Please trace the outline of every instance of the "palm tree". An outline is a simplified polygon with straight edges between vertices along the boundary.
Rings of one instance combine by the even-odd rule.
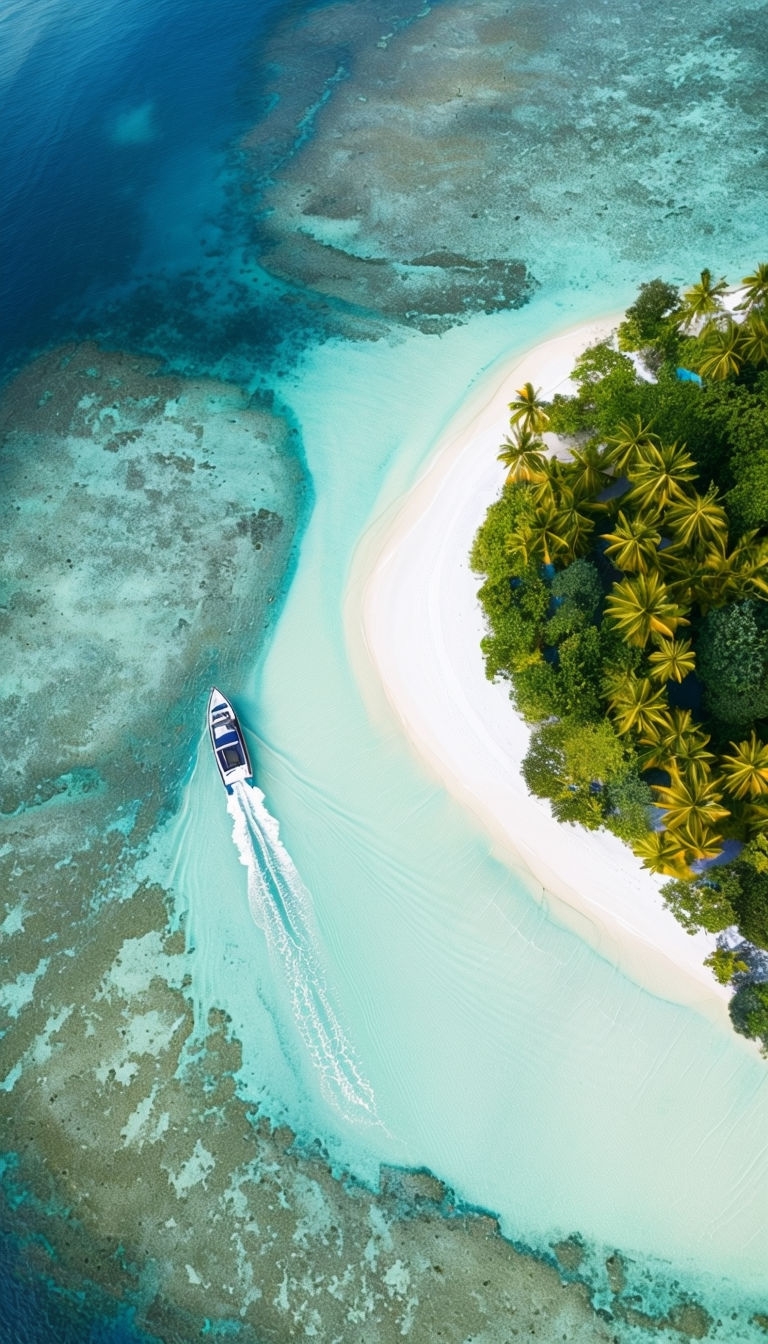
[[[546,458],[541,478],[533,484],[532,493],[532,499],[537,507],[542,505],[557,504],[560,496],[560,491],[567,482],[566,477],[566,465],[559,459],[551,456]]]
[[[675,639],[658,639],[658,648],[649,655],[650,673],[652,678],[663,683],[673,679],[679,683],[695,668],[695,658],[690,641]]]
[[[658,568],[666,583],[670,593],[683,609],[690,608],[700,595],[700,582],[704,560],[702,556],[670,543],[661,547],[657,555]]]
[[[715,759],[714,754],[706,748],[711,736],[700,730],[693,730],[682,744],[678,753],[674,759],[679,770],[694,775],[704,769],[708,771]]]
[[[768,364],[768,322],[762,312],[756,309],[749,314],[740,329],[741,335],[740,347],[742,356],[747,363],[757,366]]]
[[[594,518],[585,510],[584,503],[569,486],[562,485],[560,489],[556,505],[559,529],[567,542],[569,556],[573,558],[586,552],[589,548],[591,536],[595,526]]]
[[[768,263],[758,263],[754,273],[743,278],[741,282],[745,289],[744,298],[738,306],[741,310],[751,310],[764,307],[768,302]]]
[[[659,720],[651,739],[654,744],[658,743],[659,750],[663,751],[666,759],[673,758],[677,756],[681,747],[691,733],[696,731],[690,710],[682,710],[674,707],[664,718]]]
[[[644,648],[652,634],[658,634],[671,639],[679,625],[688,623],[658,572],[653,570],[647,574],[638,574],[615,584],[606,602],[606,614],[630,643]]]
[[[688,552],[693,548],[709,548],[724,554],[727,541],[728,521],[724,508],[718,501],[718,489],[711,484],[704,496],[693,490],[681,500],[669,507],[664,518],[664,526],[669,526],[675,538],[675,544]]]
[[[714,381],[721,381],[737,374],[743,362],[742,335],[741,326],[729,318],[723,328],[711,327],[702,338],[701,352],[695,362],[699,374]]]
[[[694,818],[688,827],[668,830],[667,835],[675,837],[678,843],[683,843],[690,858],[694,860],[710,860],[716,857],[722,852],[723,842],[720,836],[699,820]]]
[[[516,397],[508,406],[512,413],[510,417],[510,426],[524,428],[539,434],[544,431],[549,422],[549,417],[543,409],[540,390],[535,390],[531,382],[526,382],[523,387],[517,390]]]
[[[545,444],[528,429],[520,427],[512,438],[508,436],[496,458],[509,468],[506,478],[506,484],[532,483],[544,479],[546,472]]]
[[[663,733],[659,733],[658,740],[650,741],[647,732],[642,739],[646,745],[640,755],[641,764],[643,769],[657,768],[667,770],[673,767],[680,773],[696,774],[703,769],[709,769],[715,760],[714,754],[706,748],[710,735],[694,732],[683,742],[677,755],[672,754],[664,745],[662,739]]]
[[[768,596],[768,584],[763,577],[768,561],[768,539],[758,537],[756,528],[742,536],[728,558],[735,568],[741,583],[741,591],[748,589],[757,593],[761,596]]]
[[[707,769],[701,768],[695,772],[687,771],[683,774],[673,769],[669,785],[652,785],[659,805],[665,812],[664,820],[667,827],[679,831],[683,839],[695,836],[703,830],[708,830],[730,814],[721,804],[722,796]]]
[[[705,268],[700,274],[700,280],[683,293],[682,302],[677,321],[679,327],[688,327],[711,318],[722,311],[722,300],[728,287],[724,276],[715,282],[709,269]]]
[[[641,513],[629,518],[620,509],[614,531],[604,535],[605,549],[615,565],[623,571],[630,573],[646,570],[655,556],[662,536],[650,519]]]
[[[642,458],[634,470],[631,478],[632,488],[625,501],[660,513],[674,500],[684,500],[686,496],[685,486],[697,475],[697,464],[682,444],[673,443],[668,445],[652,445],[644,450]]]
[[[607,691],[610,707],[618,732],[623,735],[633,731],[641,736],[654,730],[654,726],[667,714],[667,704],[664,690],[653,686],[649,678],[637,678],[633,673],[626,673],[608,682]]]
[[[723,756],[721,770],[729,792],[736,798],[755,797],[768,792],[768,746],[761,741],[753,728],[750,738],[737,744],[732,742],[733,754]]]
[[[711,765],[713,758],[711,753],[705,750],[694,753],[689,744],[682,755],[667,763],[667,770],[673,778],[684,777],[691,787],[697,789],[712,782],[712,774]]]
[[[693,722],[691,710],[675,708],[660,717],[643,736],[648,745],[642,757],[643,768],[654,766],[667,769],[674,761],[679,771],[709,766],[716,757],[706,748],[711,738]]]
[[[659,442],[658,437],[651,432],[650,423],[645,425],[638,414],[619,422],[613,435],[607,438],[608,449],[605,461],[615,468],[618,473],[625,474],[636,458],[638,451]]]
[[[526,525],[524,530],[509,537],[507,541],[507,549],[510,554],[520,554],[526,563],[539,556],[544,564],[551,565],[557,556],[569,550],[569,539],[563,530],[562,520],[554,500],[539,504],[533,520]]]
[[[572,460],[569,466],[569,477],[577,494],[592,498],[602,490],[609,478],[605,468],[606,456],[596,444],[589,444],[581,449],[572,448],[571,453]]]
[[[684,843],[674,833],[665,831],[650,831],[633,842],[633,850],[642,860],[644,867],[655,873],[685,879],[691,876],[686,859],[686,852]]]
[[[724,555],[718,552],[709,552],[701,560],[695,583],[697,601],[704,612],[712,606],[719,606],[732,599],[746,596],[753,592],[762,597],[768,596],[768,583],[764,576],[768,563],[768,539],[758,537],[758,529],[753,529],[743,535],[730,551]]]
[[[768,829],[768,808],[760,802],[750,803],[743,807],[741,814],[745,826],[751,836],[765,834]]]

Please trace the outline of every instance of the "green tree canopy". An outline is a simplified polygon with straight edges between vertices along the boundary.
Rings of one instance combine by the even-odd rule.
[[[734,1028],[739,1034],[760,1041],[763,1053],[768,1053],[768,982],[751,983],[743,985],[739,988],[729,1004],[729,1011]]]
[[[513,703],[534,729],[524,771],[530,790],[549,799],[556,818],[590,827],[604,825],[628,840],[647,867],[675,878],[664,890],[669,907],[686,928],[716,931],[737,924],[744,939],[768,947],[768,263],[761,263],[746,280],[741,314],[724,309],[725,281],[705,270],[679,303],[676,289],[659,278],[642,286],[616,337],[592,346],[576,361],[574,396],[556,396],[547,412],[533,384],[524,385],[510,409],[520,443],[500,452],[513,477],[476,538],[472,563],[486,578],[479,595],[491,626],[483,644],[488,676],[508,677]],[[722,980],[754,981],[756,958],[736,956],[724,942],[710,962]],[[536,437],[549,413],[551,430],[574,437],[571,460],[542,455]],[[762,1008],[753,995],[739,1020],[756,1024]],[[652,377],[640,376],[624,349],[638,349]],[[679,367],[702,370],[705,383],[678,378]],[[724,846],[736,842],[735,856],[725,861]]]
[[[544,632],[544,637],[547,644],[553,645],[590,623],[595,616],[602,598],[602,588],[596,567],[589,559],[579,558],[556,573],[551,583],[551,592],[556,609],[547,622]]]
[[[727,985],[737,975],[748,971],[748,964],[740,957],[736,951],[723,947],[719,947],[704,959],[704,964],[711,968],[716,980],[723,985]]]
[[[754,600],[748,599],[710,612],[702,623],[697,646],[697,672],[706,689],[707,704],[714,717],[726,725],[749,726],[754,720],[768,716],[768,638],[766,634],[766,616]]]
[[[620,350],[641,351],[646,364],[653,369],[665,357],[671,357],[677,345],[675,317],[680,300],[678,289],[660,278],[641,284],[636,301],[626,310],[625,319],[618,327],[618,344]]]
[[[717,933],[730,926],[736,924],[737,918],[732,899],[739,889],[738,879],[727,869],[714,869],[707,876],[693,880],[675,880],[666,884],[661,893],[665,904],[687,931],[693,933],[700,930]]]

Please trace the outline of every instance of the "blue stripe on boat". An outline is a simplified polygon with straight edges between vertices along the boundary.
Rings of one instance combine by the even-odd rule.
[[[231,732],[216,738],[216,744],[217,748],[223,746],[228,745],[232,743],[239,742],[239,735],[235,732]]]

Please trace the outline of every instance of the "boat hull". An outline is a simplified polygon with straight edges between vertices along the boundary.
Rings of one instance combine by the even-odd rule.
[[[226,697],[214,686],[209,697],[207,712],[208,728],[216,764],[223,783],[228,791],[236,782],[252,780],[252,769],[249,755],[242,730],[233,707]]]

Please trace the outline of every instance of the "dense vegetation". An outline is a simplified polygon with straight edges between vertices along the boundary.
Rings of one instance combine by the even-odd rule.
[[[721,934],[709,963],[718,980],[735,986],[730,1012],[737,1031],[768,1041],[768,882],[768,264],[760,264],[733,295],[707,271],[684,294],[658,278],[642,286],[613,339],[588,348],[574,366],[575,394],[544,403],[530,383],[511,402],[510,433],[498,456],[508,470],[501,497],[490,509],[473,546],[472,566],[486,577],[480,595],[489,627],[483,646],[488,678],[508,678],[515,707],[533,727],[523,772],[530,791],[549,800],[557,819],[593,828],[606,826],[629,844],[647,867],[673,879],[662,889],[667,904],[685,928]],[[554,453],[541,436],[552,431],[571,446]]]

